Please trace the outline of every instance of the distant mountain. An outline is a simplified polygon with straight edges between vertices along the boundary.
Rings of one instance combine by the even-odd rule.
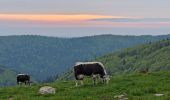
[[[162,40],[158,42],[153,43],[151,42],[144,45],[138,46],[131,48],[126,49],[120,52],[114,53],[109,54],[99,58],[96,60],[103,62],[107,67],[108,72],[109,70],[109,74],[116,74],[125,73],[140,72],[149,71],[147,72],[162,71],[170,70],[170,40],[168,39],[166,40]]]
[[[17,76],[16,72],[13,71],[9,69],[4,66],[0,65],[0,86],[9,86],[17,84],[16,83],[16,74]]]
[[[18,73],[27,73],[34,77],[37,80],[42,81],[49,77],[54,76],[63,72],[64,72],[69,69],[73,66],[75,62],[80,61],[88,61],[96,58],[97,57],[102,56],[106,54],[120,50],[124,48],[131,47],[137,45],[151,42],[156,41],[163,39],[170,38],[170,35],[156,36],[127,36],[107,35],[91,36],[87,37],[73,38],[57,38],[53,37],[35,36],[31,36],[24,35],[26,36],[1,36],[0,39],[0,64],[7,66]]]

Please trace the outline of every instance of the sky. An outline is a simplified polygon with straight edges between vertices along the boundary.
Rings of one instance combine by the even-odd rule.
[[[105,34],[124,35],[159,35],[170,34],[170,0],[0,0],[0,36],[13,35],[41,35],[46,36],[69,37],[77,37],[84,36]]]

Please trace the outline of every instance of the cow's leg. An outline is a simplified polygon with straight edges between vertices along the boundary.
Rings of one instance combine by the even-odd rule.
[[[81,75],[77,75],[76,80],[77,80],[76,83],[77,87],[78,85],[78,81],[80,81],[80,84],[83,85],[83,83],[84,75],[80,74]]]
[[[75,81],[75,85],[77,88],[79,81],[80,81],[80,85],[84,85],[83,80],[77,80]]]
[[[22,82],[19,82],[19,85],[22,86]]]
[[[26,84],[24,85],[27,85],[27,81],[23,82]]]
[[[93,79],[93,85],[96,85],[96,79]]]
[[[20,86],[20,82],[16,82],[18,83],[18,86]]]
[[[17,81],[17,85],[19,85],[19,81]]]
[[[30,85],[30,82],[28,81],[26,81],[26,85]]]
[[[84,85],[83,80],[80,80],[81,85]]]
[[[75,82],[76,86],[75,84],[76,88],[78,85],[78,80],[76,80]]]
[[[103,82],[102,81],[103,85],[105,82],[105,78],[102,78]]]
[[[97,84],[96,83],[96,78],[93,77],[93,85]]]
[[[19,86],[23,85],[22,84],[22,82],[18,82]]]
[[[93,83],[94,86],[96,83],[97,75],[92,75]]]
[[[30,81],[28,81],[28,85],[31,86]]]

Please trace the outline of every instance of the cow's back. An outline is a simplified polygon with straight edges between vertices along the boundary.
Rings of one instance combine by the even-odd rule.
[[[30,76],[28,75],[18,75],[17,78],[17,82],[22,82],[29,81],[30,80]]]
[[[83,69],[85,73],[83,74],[90,76],[88,75],[97,74],[103,74],[104,73],[103,69],[104,70],[102,66],[97,63],[93,64],[87,64],[82,66],[84,66]]]
[[[102,76],[106,75],[105,74],[105,70],[103,66],[99,63],[92,63],[88,64],[84,64],[76,65],[74,68],[75,74],[79,74],[78,75],[82,74],[87,76],[91,76],[93,74],[100,74]]]

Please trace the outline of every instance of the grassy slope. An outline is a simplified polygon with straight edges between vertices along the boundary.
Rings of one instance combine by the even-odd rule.
[[[147,68],[148,68],[150,72],[160,71],[165,70],[163,71],[170,70],[170,40],[160,40],[162,41],[155,42],[137,46],[130,48],[125,49],[121,51],[115,53],[111,53],[107,55],[98,58],[95,60],[102,62],[105,66],[106,67],[109,74],[110,75],[116,75],[124,73],[129,73],[138,72],[146,69]],[[74,71],[70,71],[66,72],[61,76],[60,77],[61,80],[66,79],[71,79],[74,77],[73,72]]]
[[[113,100],[115,95],[125,94],[128,99],[133,100],[169,100],[170,98],[170,71],[165,71],[167,72],[160,72],[145,74],[138,74],[140,73],[126,75],[116,76],[111,78],[110,84],[106,85],[99,84],[95,86],[93,86],[91,80],[86,80],[85,85],[80,87],[74,87],[74,81],[62,81],[50,84],[46,84],[36,85],[30,87],[24,86],[20,87],[16,86],[17,87],[12,87],[0,88],[0,100],[6,100],[10,97],[11,97],[15,100],[105,100]],[[56,88],[56,94],[54,95],[42,95],[38,94],[38,90],[41,86],[45,86],[43,85],[48,85],[52,86]],[[161,97],[157,97],[153,95],[156,93],[162,93],[165,95]]]
[[[125,73],[138,72],[147,68],[148,68],[150,72],[164,70],[170,70],[170,40],[164,40],[157,42],[143,45],[131,48],[126,49],[120,52],[109,54],[105,56],[99,58],[96,60],[103,62],[104,64],[108,69],[110,74],[116,74]]]

